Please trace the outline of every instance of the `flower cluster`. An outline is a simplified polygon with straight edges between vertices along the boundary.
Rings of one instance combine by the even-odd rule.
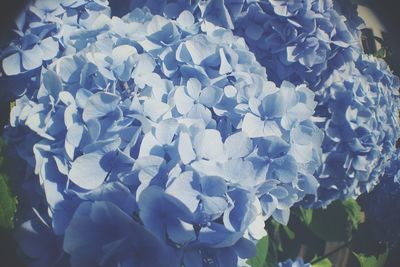
[[[26,11],[22,13],[16,22],[15,39],[11,41],[10,45],[0,52],[0,58],[2,61],[0,75],[1,90],[5,90],[4,96],[10,99],[14,99],[19,96],[26,94],[31,95],[40,85],[40,70],[42,66],[46,67],[55,59],[59,57],[65,50],[70,39],[76,39],[75,32],[80,29],[84,29],[88,28],[99,14],[109,14],[108,0],[42,0],[33,2]]]
[[[235,34],[244,38],[251,51],[255,54],[258,61],[267,68],[267,72],[271,80],[279,84],[287,80],[297,85],[305,82],[313,89],[317,89],[322,82],[328,77],[333,70],[350,61],[355,61],[361,52],[361,48],[358,38],[359,32],[356,27],[360,25],[362,20],[354,13],[354,8],[335,8],[332,0],[323,1],[279,1],[275,0],[263,1],[234,0],[224,1],[217,0],[205,1],[194,1],[184,0],[179,2],[166,0],[162,1],[143,0],[141,1],[131,1],[131,7],[148,7],[153,14],[159,14],[167,17],[174,18],[183,10],[188,10],[194,14],[198,21],[202,21],[206,25],[210,23],[226,28],[233,29]],[[346,14],[352,14],[348,21],[336,11],[337,9]]]
[[[255,254],[255,241],[265,236],[264,221],[271,216],[281,223],[288,222],[290,207],[308,195],[316,195],[318,183],[313,175],[321,164],[323,134],[311,119],[316,105],[313,92],[304,85],[296,86],[286,81],[279,87],[267,80],[265,70],[246,46],[243,39],[237,37],[229,30],[209,25],[204,33],[190,11],[184,11],[174,20],[151,14],[144,9],[136,9],[122,18],[101,14],[89,24],[75,29],[74,34],[65,41],[64,53],[40,71],[40,86],[31,94],[18,98],[10,117],[9,142],[14,142],[19,155],[33,167],[38,177],[37,188],[28,188],[36,198],[32,201],[36,214],[20,228],[19,241],[26,254],[44,266],[64,264],[68,254],[71,266],[214,266],[234,266]],[[41,248],[33,251],[31,245],[35,238],[46,240]]]
[[[372,189],[377,183],[394,151],[396,142],[400,136],[399,128],[399,79],[389,69],[386,63],[371,56],[364,55],[356,62],[347,64],[336,70],[326,82],[322,90],[316,94],[320,104],[316,110],[316,115],[321,122],[316,124],[326,132],[322,147],[323,151],[323,167],[317,175],[320,185],[317,199],[308,199],[302,204],[315,207],[326,206],[334,200],[357,196]]]
[[[378,241],[389,242],[390,246],[395,247],[400,246],[400,233],[398,225],[400,218],[398,211],[400,207],[400,150],[398,150],[392,158],[389,166],[387,167],[384,175],[381,179],[381,183],[370,193],[364,199],[363,207],[366,213],[367,222],[371,223],[372,234]]]
[[[311,267],[311,264],[309,263],[304,263],[303,259],[298,259],[294,261],[290,259],[287,260],[283,262],[280,262],[278,265],[278,267]]]
[[[332,1],[246,1],[185,1],[180,7],[196,14],[197,20],[202,22],[205,29],[212,23],[227,28],[233,29],[234,33],[244,38],[251,51],[255,53],[257,60],[265,67],[269,78],[280,85],[285,79],[294,84],[307,83],[316,94],[318,105],[315,116],[319,119],[318,126],[326,133],[323,146],[324,166],[316,175],[321,185],[316,199],[310,195],[302,205],[314,207],[326,206],[334,200],[357,196],[363,192],[368,191],[375,185],[394,149],[394,144],[400,135],[396,129],[399,125],[397,118],[399,81],[397,77],[392,74],[384,62],[362,54],[359,40],[361,20],[357,15],[354,7],[339,1],[334,6]],[[138,2],[134,1],[132,5],[148,5],[152,12],[174,17],[177,6],[165,0],[161,5],[152,4],[153,0]],[[340,14],[348,15],[347,19]]]
[[[17,37],[1,54],[2,66],[0,77],[3,89],[11,83],[16,104],[12,110],[6,136],[15,151],[29,166],[23,188],[29,197],[29,212],[21,213],[22,224],[17,233],[20,246],[35,266],[216,266],[246,266],[245,260],[255,255],[255,243],[265,235],[264,221],[270,217],[283,224],[288,222],[290,206],[297,205],[312,207],[326,206],[334,200],[355,197],[376,185],[394,151],[399,132],[399,80],[383,61],[362,54],[357,38],[360,21],[354,12],[330,1],[304,1],[188,0],[170,1],[143,0],[130,2],[131,12],[122,17],[111,17],[112,11],[107,0],[44,0],[34,2],[17,21]],[[305,265],[300,260],[284,262],[280,266]],[[348,21],[341,14],[350,15]]]
[[[235,33],[244,37],[251,50],[255,53],[257,58],[266,68],[270,79],[279,84],[284,80],[288,80],[296,84],[306,83],[315,91],[332,71],[347,62],[354,61],[354,57],[360,50],[359,43],[347,26],[343,17],[339,15],[333,7],[332,1],[256,1],[249,4],[235,23]]]

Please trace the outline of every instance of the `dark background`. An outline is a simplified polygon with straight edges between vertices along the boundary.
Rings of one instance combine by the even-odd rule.
[[[386,27],[388,32],[388,40],[391,50],[392,55],[389,60],[389,63],[398,76],[400,74],[400,14],[399,10],[400,6],[400,0],[365,0],[357,2],[365,3],[375,12],[378,17]]]

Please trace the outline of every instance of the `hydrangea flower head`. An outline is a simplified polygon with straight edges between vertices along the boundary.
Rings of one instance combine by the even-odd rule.
[[[398,136],[398,121],[397,116],[398,104],[398,78],[392,74],[385,63],[363,54],[359,40],[362,21],[358,16],[355,7],[346,3],[329,1],[225,1],[211,0],[209,1],[184,1],[183,8],[192,12],[204,31],[213,25],[232,29],[235,34],[243,37],[250,50],[255,54],[256,58],[266,69],[269,79],[285,87],[285,79],[296,85],[306,83],[316,94],[317,107],[315,115],[319,128],[324,131],[324,142],[323,146],[324,166],[316,175],[321,185],[317,197],[309,196],[302,205],[317,207],[326,206],[334,200],[357,196],[369,190],[375,185],[394,149],[394,144]],[[175,17],[171,1],[160,1],[165,4],[153,5],[150,1],[135,2],[131,5],[149,5],[151,11],[166,16]],[[245,119],[246,124],[262,125],[253,117],[249,115]]]
[[[199,1],[180,0],[179,4],[173,1],[131,1],[131,7],[148,7],[153,14],[158,14],[175,19],[181,10],[188,10],[194,14],[197,20],[207,25],[209,23],[233,30],[235,34],[244,38],[251,51],[255,54],[258,61],[266,68],[270,79],[278,84],[286,80],[298,85],[306,82],[312,89],[316,89],[332,71],[349,61],[354,61],[361,52],[361,47],[358,41],[358,32],[354,27],[360,19],[355,15],[348,21],[337,12],[332,1],[279,1],[275,0],[261,1],[249,1],[245,0],[237,1],[223,1],[219,0]],[[351,13],[352,9],[342,9],[342,13]]]
[[[63,255],[69,254],[71,266],[110,265],[182,266],[208,266],[219,265],[236,266],[240,260],[255,256],[255,242],[265,236],[264,221],[271,216],[282,223],[288,222],[289,208],[309,194],[316,194],[318,183],[313,174],[321,164],[321,151],[322,133],[311,119],[316,105],[313,92],[305,86],[284,82],[279,88],[267,79],[264,68],[258,63],[241,38],[234,36],[230,30],[210,26],[203,32],[191,13],[185,10],[175,20],[151,14],[145,9],[136,9],[122,18],[100,15],[83,27],[77,27],[65,42],[63,55],[40,70],[40,86],[31,95],[19,98],[11,114],[10,141],[15,140],[19,153],[34,169],[38,177],[37,209],[52,232],[63,239]],[[20,144],[29,144],[27,139],[32,140],[33,158]],[[154,257],[145,253],[146,248],[156,249],[161,255]],[[105,233],[109,227],[116,230]],[[88,244],[97,244],[85,250]],[[145,248],[138,246],[145,242]]]
[[[377,184],[395,149],[396,142],[399,137],[399,79],[389,69],[385,62],[370,56],[363,56],[355,63],[350,63],[335,72],[327,82],[325,89],[318,92],[317,99],[325,99],[320,101],[321,105],[316,110],[316,115],[321,119],[320,128],[325,128],[325,138],[322,146],[323,152],[323,166],[318,176],[320,184],[318,198],[306,204],[316,207],[325,206],[336,199],[345,199],[351,197],[356,197],[362,193],[369,191]]]
[[[62,55],[66,48],[66,44],[71,37],[74,38],[74,32],[79,29],[86,28],[93,23],[94,19],[100,14],[109,14],[110,10],[108,6],[108,1],[104,0],[79,1],[61,0],[42,0],[38,1],[33,1],[30,5],[19,17],[16,22],[15,37],[7,48],[0,51],[0,59],[2,59],[0,81],[4,95],[8,99],[13,99],[24,94],[32,94],[39,86],[40,72],[41,68],[49,65],[56,59]]]

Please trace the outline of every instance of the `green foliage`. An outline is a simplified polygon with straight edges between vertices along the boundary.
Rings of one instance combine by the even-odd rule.
[[[390,250],[386,249],[385,252],[377,256],[369,256],[362,254],[353,253],[357,259],[361,267],[383,267],[385,264],[388,257],[389,251]]]
[[[317,210],[313,212],[311,223],[309,225],[311,231],[319,238],[325,241],[347,241],[350,237],[352,230],[357,228],[362,218],[362,214],[361,209],[357,202],[353,200],[346,200],[348,201],[341,202],[337,201],[331,204],[327,209]]]
[[[13,217],[16,210],[17,201],[16,197],[12,196],[7,184],[8,179],[7,176],[0,174],[0,227],[6,228],[9,229],[13,228]]]
[[[312,221],[313,215],[313,211],[312,209],[308,209],[300,207],[299,210],[299,217],[302,223],[304,223],[306,225],[310,225]]]
[[[376,52],[374,56],[378,57],[376,58],[386,59],[391,55],[390,46],[385,40],[379,37],[375,36],[375,40],[381,45],[381,48]]]
[[[16,101],[12,101],[11,103],[10,101],[10,110],[12,110],[16,105]]]
[[[331,261],[327,258],[324,259],[313,264],[312,263],[312,267],[332,267],[333,265]]]
[[[269,243],[267,256],[266,261],[264,267],[276,267],[278,264],[278,252],[276,242],[271,238],[269,238]]]
[[[4,144],[0,138],[0,227],[7,229],[12,229],[14,225],[13,224],[13,219],[16,209],[17,201],[16,197],[12,196],[11,192],[9,188],[9,177],[2,172],[4,161]]]
[[[311,222],[310,227],[311,231],[319,238],[325,241],[347,241],[349,234],[347,215],[340,202],[335,202],[326,209],[324,210],[316,210],[313,215],[313,218]]]
[[[265,265],[266,260],[269,248],[269,239],[266,235],[266,237],[263,237],[258,243],[256,247],[257,251],[257,255],[255,257],[248,260],[247,263],[253,267],[264,267]]]
[[[295,232],[292,231],[288,226],[284,225],[282,225],[281,228],[287,237],[291,240],[293,240],[294,239],[296,235],[295,236]]]
[[[357,229],[359,224],[361,223],[363,217],[360,205],[353,199],[349,199],[345,201],[341,203],[342,204],[348,216],[348,218],[352,224],[353,229]]]
[[[376,57],[379,58],[383,59],[386,58],[387,54],[386,49],[384,48],[380,48],[375,54]]]

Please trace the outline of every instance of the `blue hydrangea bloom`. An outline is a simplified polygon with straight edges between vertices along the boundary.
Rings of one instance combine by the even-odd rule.
[[[298,1],[235,1],[212,0],[208,1],[182,1],[182,4],[174,5],[173,1],[147,1],[131,1],[131,6],[148,6],[151,12],[173,18],[177,17],[178,11],[185,10],[192,12],[204,31],[217,25],[224,28],[232,29],[235,34],[243,37],[250,50],[255,54],[258,62],[265,67],[269,79],[284,87],[285,79],[296,85],[305,83],[315,92],[317,104],[315,116],[318,127],[324,131],[323,154],[323,167],[315,174],[321,186],[316,197],[311,195],[301,204],[310,207],[325,207],[334,200],[357,196],[370,189],[375,185],[394,149],[394,143],[399,136],[398,129],[398,77],[394,76],[385,63],[372,57],[363,55],[360,42],[360,29],[363,23],[362,19],[358,17],[355,6],[343,1]],[[261,126],[253,116],[248,115],[245,122]]]
[[[320,1],[315,0],[309,1],[282,1],[270,0],[266,1],[230,0],[224,1],[220,0],[194,1],[183,0],[178,2],[165,0],[163,1],[143,0],[141,1],[131,1],[131,7],[148,7],[153,14],[159,14],[171,18],[176,18],[182,10],[188,10],[195,15],[196,20],[202,22],[205,29],[209,23],[225,28],[233,29],[234,33],[244,38],[251,51],[255,54],[258,61],[267,68],[267,72],[271,80],[279,84],[287,80],[297,85],[306,82],[312,89],[316,89],[329,76],[332,71],[347,62],[355,60],[362,50],[358,40],[359,32],[356,28],[363,21],[354,13],[354,9],[345,8],[338,4],[335,9],[332,0]],[[340,13],[353,14],[348,20]]]
[[[400,219],[398,211],[400,204],[400,149],[393,156],[388,167],[387,167],[379,185],[363,199],[363,207],[365,211],[367,220],[371,225],[373,237],[378,240],[384,242],[389,242],[390,247],[398,247],[400,244],[400,233],[398,223]]]
[[[305,86],[284,82],[278,87],[267,79],[264,68],[258,63],[241,38],[237,37],[229,30],[209,25],[206,32],[187,9],[174,20],[151,14],[145,9],[136,9],[122,18],[102,14],[73,32],[61,32],[65,45],[63,54],[40,70],[40,86],[31,95],[18,98],[11,114],[11,124],[8,130],[9,141],[15,145],[18,154],[31,166],[38,177],[37,208],[50,226],[54,235],[63,239],[63,251],[69,255],[71,266],[108,265],[177,266],[234,266],[255,255],[255,243],[265,235],[264,221],[271,216],[281,223],[287,223],[290,207],[308,195],[316,195],[318,182],[313,174],[321,165],[323,133],[311,120],[315,108],[314,93]],[[159,257],[151,257],[139,245],[145,239],[146,246],[159,251]],[[109,227],[116,231],[104,233]],[[96,244],[84,250],[90,244]]]
[[[287,260],[283,262],[278,263],[278,267],[311,267],[311,264],[309,263],[304,263],[303,259],[297,259],[294,261],[290,259]]]
[[[1,90],[4,90],[3,95],[8,99],[13,99],[24,94],[32,94],[40,85],[40,69],[49,65],[64,53],[69,51],[65,51],[70,38],[75,38],[75,33],[78,29],[85,28],[92,24],[95,18],[100,14],[109,14],[110,10],[108,6],[108,1],[104,0],[81,0],[77,1],[65,0],[42,0],[40,1],[35,1],[21,14],[16,22],[15,37],[11,42],[9,46],[0,52],[1,66],[0,78]]]
[[[314,91],[333,70],[338,68],[346,62],[353,61],[355,57],[361,50],[359,44],[345,23],[345,19],[336,12],[331,1],[255,1],[246,5],[242,13],[237,19],[235,25],[235,33],[244,37],[251,50],[255,53],[258,60],[266,67],[269,78],[279,84],[284,80],[288,80],[296,84],[307,82]]]
[[[370,56],[364,55],[355,63],[349,63],[334,72],[327,82],[325,89],[318,92],[318,98],[326,99],[320,103],[327,103],[316,108],[316,116],[321,118],[320,127],[325,129],[325,138],[322,146],[323,152],[323,166],[318,176],[320,184],[318,199],[311,200],[307,199],[303,205],[318,207],[327,205],[335,199],[345,199],[349,197],[356,197],[362,193],[369,191],[376,185],[395,149],[396,142],[399,137],[399,79],[389,69],[385,62]]]

